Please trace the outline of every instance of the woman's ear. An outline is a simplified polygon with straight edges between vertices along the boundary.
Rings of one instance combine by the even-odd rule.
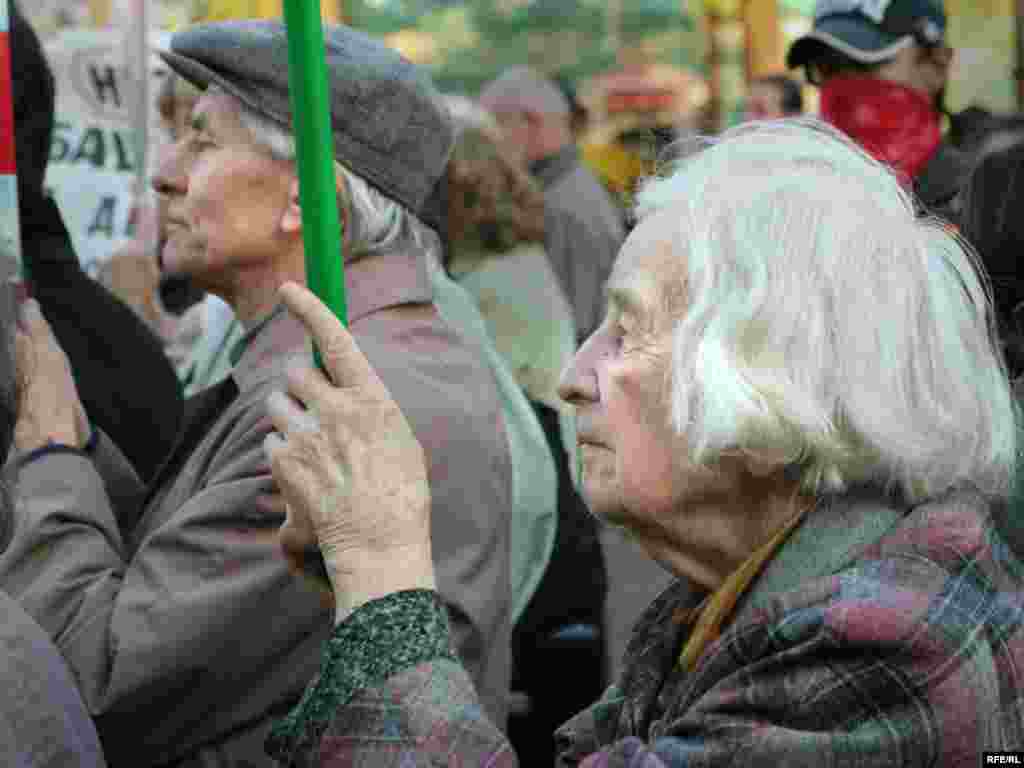
[[[288,201],[281,218],[281,230],[287,234],[301,233],[302,229],[302,212],[299,194],[299,182],[296,176],[290,184],[288,194]]]

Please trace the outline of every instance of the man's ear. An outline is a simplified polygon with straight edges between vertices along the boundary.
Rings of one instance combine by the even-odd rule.
[[[299,182],[297,177],[292,180],[289,188],[288,199],[288,203],[281,217],[281,227],[282,231],[289,234],[302,232],[302,213],[299,194]]]
[[[919,49],[919,60],[928,63],[937,69],[943,76],[947,76],[954,58],[954,49],[945,45],[937,46]]]

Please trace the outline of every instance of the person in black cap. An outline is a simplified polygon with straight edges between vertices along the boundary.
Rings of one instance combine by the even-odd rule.
[[[786,55],[789,68],[805,68],[807,80],[821,89],[821,117],[844,131],[879,159],[889,163],[915,190],[925,208],[950,220],[955,216],[956,195],[970,168],[967,159],[942,138],[942,118],[946,112],[944,97],[954,51],[945,42],[946,16],[938,0],[817,0],[812,31],[795,41]]]
[[[164,57],[175,72],[203,90],[184,134],[162,153],[153,181],[166,219],[163,264],[231,303],[247,334],[232,351],[232,375],[189,400],[179,442],[153,482],[132,528],[118,526],[106,489],[108,444],[101,439],[95,459],[81,452],[81,431],[74,422],[74,385],[43,322],[30,323],[26,341],[46,363],[50,389],[25,391],[25,411],[59,438],[25,458],[18,476],[23,499],[15,513],[11,545],[0,558],[0,582],[48,632],[68,660],[98,729],[110,766],[272,766],[263,746],[272,722],[298,702],[319,664],[321,649],[350,596],[340,589],[336,601],[322,586],[302,576],[309,539],[277,540],[286,515],[264,451],[276,402],[267,396],[287,381],[289,362],[311,360],[310,342],[302,324],[278,301],[279,284],[304,278],[303,230],[291,124],[286,33],[280,21],[237,21],[193,26],[174,35]],[[496,382],[476,349],[442,322],[433,303],[427,258],[438,239],[416,215],[445,168],[453,139],[452,123],[427,75],[383,45],[343,26],[325,29],[332,124],[344,247],[348,324],[413,422],[428,461],[438,586],[454,630],[456,647],[491,718],[504,722],[509,678],[509,537],[511,467]]]

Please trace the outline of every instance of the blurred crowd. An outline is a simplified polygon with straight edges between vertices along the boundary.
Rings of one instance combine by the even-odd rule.
[[[0,510],[1,763],[12,766],[605,765],[975,765],[982,750],[1022,750],[1024,497],[1016,495],[1017,400],[1024,395],[1024,278],[1015,274],[1024,234],[1024,116],[945,106],[951,59],[943,10],[931,0],[818,4],[814,27],[788,51],[787,71],[752,80],[742,124],[712,138],[677,126],[618,137],[618,164],[578,143],[588,117],[571,84],[525,66],[508,69],[473,96],[437,93],[427,74],[373,40],[343,27],[328,29],[327,66],[348,309],[345,332],[317,326],[311,296],[278,292],[285,283],[305,284],[303,230],[281,24],[255,21],[195,25],[176,34],[164,56],[149,223],[91,279],[80,266],[59,209],[44,189],[57,87],[36,34],[9,0],[22,265],[6,264],[0,444],[8,459]],[[805,88],[819,89],[821,115],[805,116]],[[327,359],[324,374],[309,370],[312,337]],[[358,370],[366,391],[337,377]],[[617,463],[594,456],[617,445]]]

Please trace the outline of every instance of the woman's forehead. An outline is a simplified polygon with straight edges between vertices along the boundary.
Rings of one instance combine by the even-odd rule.
[[[653,304],[669,285],[676,284],[684,277],[686,265],[678,212],[666,209],[651,214],[643,219],[630,234],[619,253],[609,280],[609,287],[630,286]]]

